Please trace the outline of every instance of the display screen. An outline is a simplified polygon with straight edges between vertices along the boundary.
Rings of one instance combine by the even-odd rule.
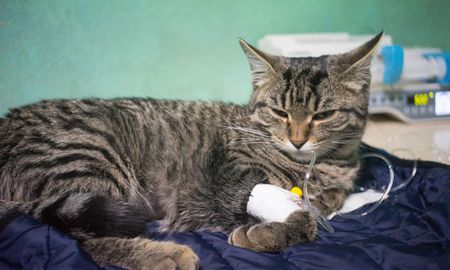
[[[450,91],[442,91],[440,92],[436,92],[435,95],[435,114],[438,116],[450,115]]]
[[[420,106],[427,106],[429,103],[429,95],[426,93],[420,93],[412,95],[411,95],[407,97],[407,102],[409,105]]]

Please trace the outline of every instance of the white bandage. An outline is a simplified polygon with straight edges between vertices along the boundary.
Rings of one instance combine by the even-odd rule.
[[[276,186],[268,184],[257,184],[252,191],[247,206],[247,213],[257,218],[263,222],[283,222],[294,211],[302,209],[300,205],[301,201],[298,195]]]
[[[338,212],[342,214],[345,214],[355,210],[365,205],[379,201],[383,194],[384,193],[380,192],[370,189],[366,190],[367,191],[356,193],[350,194],[346,199],[342,207]],[[335,212],[328,216],[328,219],[331,219],[335,217],[337,213]],[[388,198],[388,196],[387,195],[384,199]]]
[[[347,213],[357,209],[367,204],[377,202],[382,197],[383,193],[370,189],[366,190],[366,191],[349,195],[346,199],[342,208],[342,209],[338,211],[342,213]]]

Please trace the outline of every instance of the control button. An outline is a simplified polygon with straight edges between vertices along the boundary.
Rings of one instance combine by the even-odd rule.
[[[425,109],[428,109],[424,106],[423,106],[419,108],[419,111],[420,115],[426,115],[427,110]]]
[[[411,111],[409,107],[404,107],[403,109],[403,113],[406,115],[410,115]]]
[[[417,116],[418,114],[418,108],[416,107],[412,107],[411,110],[411,115],[413,116]]]
[[[428,114],[433,115],[435,114],[434,106],[428,106]]]

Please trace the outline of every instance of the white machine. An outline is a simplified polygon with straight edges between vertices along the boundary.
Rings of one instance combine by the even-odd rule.
[[[375,58],[371,69],[372,73],[372,80],[369,105],[369,112],[373,114],[389,114],[406,122],[422,121],[446,118],[450,118],[450,53],[445,53],[437,48],[405,48],[394,44],[391,36],[385,34],[380,43],[378,54]],[[258,47],[264,51],[274,54],[293,57],[310,56],[317,56],[328,54],[342,53],[355,48],[370,39],[372,35],[363,35],[353,36],[346,33],[315,33],[311,34],[267,35],[258,41]]]

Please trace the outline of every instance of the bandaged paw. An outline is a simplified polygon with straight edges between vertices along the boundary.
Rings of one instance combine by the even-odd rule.
[[[293,212],[299,210],[305,210],[305,208],[299,194],[294,193],[276,186],[268,184],[257,184],[252,191],[247,206],[247,213],[257,218],[263,222],[282,222]]]

